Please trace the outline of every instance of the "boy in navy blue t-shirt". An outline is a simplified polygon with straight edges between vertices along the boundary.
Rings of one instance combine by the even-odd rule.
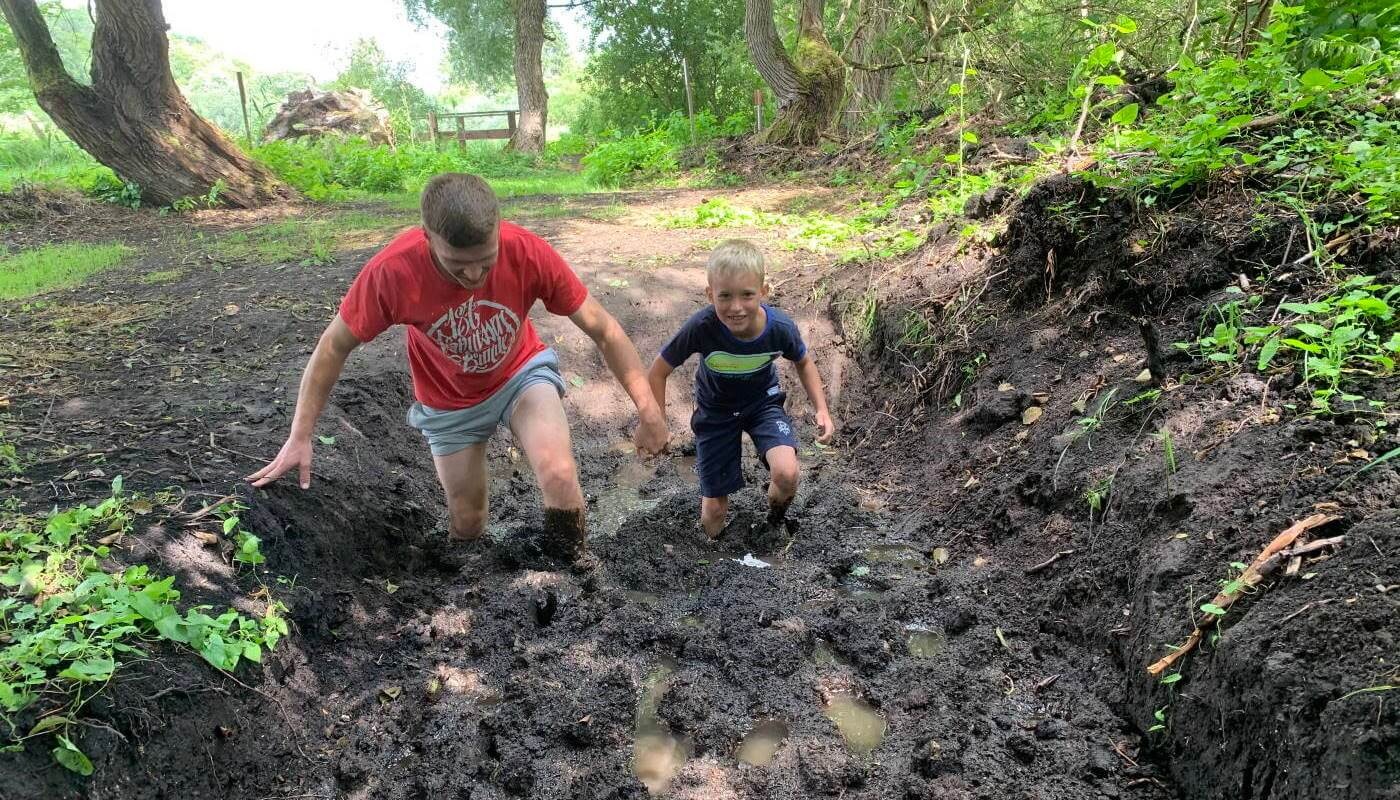
[[[695,383],[696,408],[691,420],[696,442],[698,476],[702,496],[701,525],[712,540],[722,534],[728,509],[728,496],[743,487],[741,435],[747,431],[770,474],[768,522],[773,526],[782,522],[800,481],[796,437],[783,405],[787,395],[780,388],[774,362],[781,356],[795,363],[798,375],[815,411],[819,443],[830,443],[835,431],[817,369],[793,320],[780,310],[764,304],[768,294],[762,252],[745,240],[729,240],[718,246],[709,259],[707,297],[712,305],[694,314],[663,348],[648,373],[651,387],[664,416],[666,378],[694,353],[702,356]]]

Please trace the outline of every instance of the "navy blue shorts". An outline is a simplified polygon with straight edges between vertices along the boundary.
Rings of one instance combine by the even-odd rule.
[[[775,447],[785,445],[796,449],[798,445],[791,421],[784,409],[785,393],[780,392],[749,408],[736,412],[697,407],[691,418],[691,426],[695,436],[697,461],[696,466],[702,497],[727,497],[744,487],[744,481],[741,466],[742,434],[747,433],[753,441],[763,466],[767,469],[766,452]]]

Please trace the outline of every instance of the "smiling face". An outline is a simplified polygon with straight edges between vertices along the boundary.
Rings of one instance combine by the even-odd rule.
[[[467,289],[474,290],[484,286],[491,269],[496,265],[499,253],[499,223],[483,243],[464,247],[454,247],[438,234],[430,230],[426,232],[435,264],[446,279]]]
[[[740,338],[750,339],[761,334],[765,320],[761,305],[766,301],[768,294],[763,278],[758,274],[748,271],[725,271],[710,275],[707,296],[714,306],[718,317],[731,332]]]

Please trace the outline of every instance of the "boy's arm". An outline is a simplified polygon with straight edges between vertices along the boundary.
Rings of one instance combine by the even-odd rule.
[[[835,425],[828,408],[821,377],[809,352],[794,364],[800,381],[815,411],[816,422],[820,431],[817,442],[821,444],[829,444],[835,436]]]
[[[646,454],[656,454],[664,452],[669,436],[664,416],[660,411],[634,345],[615,318],[591,296],[568,318],[594,341],[610,369],[636,406],[640,421],[634,436],[634,442],[639,452]]]
[[[299,471],[299,482],[302,489],[309,488],[312,458],[312,437],[316,423],[341,372],[351,351],[361,343],[337,313],[323,333],[303,373],[290,434],[275,459],[260,470],[244,478],[256,487],[262,487],[294,469]]]
[[[663,420],[666,413],[666,382],[669,376],[674,370],[662,357],[658,356],[654,361],[648,373],[648,383]]]

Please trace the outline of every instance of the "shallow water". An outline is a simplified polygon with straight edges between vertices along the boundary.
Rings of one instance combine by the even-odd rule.
[[[850,694],[841,693],[832,695],[822,712],[835,723],[842,735],[849,750],[855,753],[864,754],[870,753],[881,744],[887,729],[887,723],[883,716],[862,699]]]
[[[769,718],[761,721],[745,736],[736,753],[736,757],[740,762],[757,766],[764,766],[772,760],[788,733],[788,726],[782,720]]]
[[[688,738],[674,736],[657,714],[657,707],[670,679],[678,665],[672,659],[663,659],[660,665],[648,678],[638,703],[635,728],[633,772],[653,796],[664,793],[679,769],[690,756],[692,745]]]

